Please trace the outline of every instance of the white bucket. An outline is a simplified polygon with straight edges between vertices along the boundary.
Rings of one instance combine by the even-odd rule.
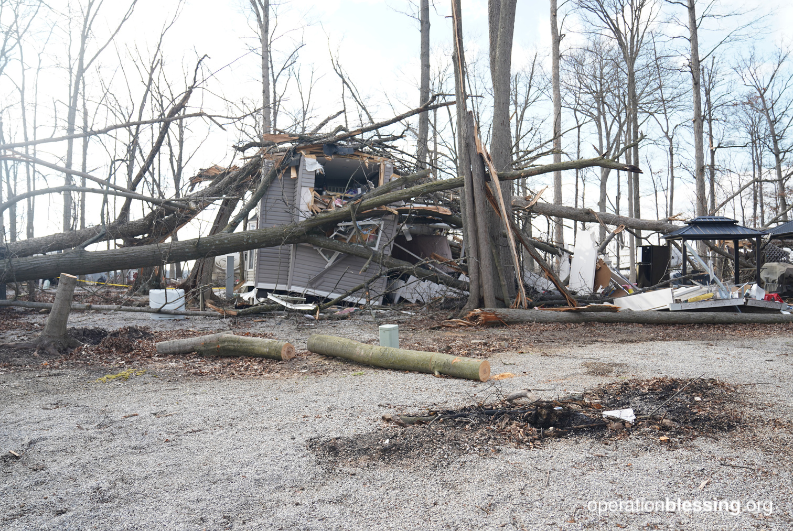
[[[150,308],[156,309],[160,308],[168,310],[174,310],[185,311],[185,298],[183,289],[154,289],[149,291],[150,303]],[[157,313],[150,313],[151,319],[183,319],[187,316],[181,315],[176,315]]]

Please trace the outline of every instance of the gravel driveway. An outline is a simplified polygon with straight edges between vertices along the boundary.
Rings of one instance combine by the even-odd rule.
[[[702,327],[685,340],[592,341],[597,328],[567,325],[561,340],[542,342],[548,328],[432,330],[413,321],[401,326],[402,343],[433,346],[436,340],[486,349],[494,374],[510,372],[516,377],[483,383],[376,369],[305,354],[289,362],[262,362],[280,369],[253,377],[198,376],[185,371],[180,361],[152,359],[138,365],[30,363],[0,366],[0,526],[4,529],[601,529],[789,529],[793,527],[791,446],[793,338],[776,327],[741,338]],[[549,439],[535,449],[479,444],[466,452],[433,440],[434,426],[415,426],[395,431],[381,419],[383,415],[492,402],[501,394],[529,387],[546,400],[578,393],[606,383],[658,377],[715,378],[735,386],[742,402],[735,406],[745,423],[734,431],[668,440],[637,433],[600,437],[580,436]],[[132,325],[160,330],[185,327],[208,332],[238,327],[275,334],[303,351],[310,332],[332,333],[372,342],[377,336],[377,323],[366,315],[349,321],[306,323],[296,318],[270,318],[250,324],[198,317],[180,321],[153,321],[144,316],[106,316],[74,313],[69,325],[102,327],[109,330]],[[404,438],[420,430],[428,447],[405,445],[398,458],[378,459],[371,444],[395,445],[388,432]],[[329,457],[327,441],[353,442],[360,439],[370,446],[358,459]],[[132,367],[129,377],[99,383],[96,378]],[[17,340],[32,332],[6,331],[0,341]],[[655,332],[644,326],[635,334],[623,331],[623,337],[642,337]],[[26,314],[25,320],[34,330],[45,317]]]

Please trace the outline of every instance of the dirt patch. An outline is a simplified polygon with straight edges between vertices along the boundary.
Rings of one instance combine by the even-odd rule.
[[[580,396],[554,401],[537,401],[520,405],[502,403],[490,406],[469,406],[459,409],[383,416],[388,425],[365,434],[327,439],[318,438],[310,441],[308,446],[326,466],[365,466],[369,464],[393,464],[407,461],[426,462],[447,462],[465,454],[477,453],[488,455],[507,445],[522,448],[536,448],[551,438],[588,437],[607,441],[633,436],[650,437],[669,447],[678,446],[700,435],[713,435],[734,430],[742,425],[744,419],[738,412],[738,396],[734,388],[718,380],[657,378],[646,380],[633,380],[600,386]],[[603,410],[633,408],[637,420],[633,424],[603,417]]]
[[[583,362],[582,365],[585,369],[586,374],[594,376],[608,376],[623,373],[628,364],[620,363],[613,363],[593,361]]]
[[[342,466],[363,467],[375,465],[405,465],[412,461],[423,467],[441,467],[460,456],[473,454],[485,457],[497,454],[508,441],[504,435],[496,431],[466,426],[460,428],[436,424],[428,426],[395,427],[391,426],[383,427],[372,432],[348,437],[322,438],[309,439],[308,447],[317,457],[320,463],[327,469],[332,469]]]

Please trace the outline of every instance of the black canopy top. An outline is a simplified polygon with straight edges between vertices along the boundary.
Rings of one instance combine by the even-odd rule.
[[[664,238],[668,240],[722,240],[753,239],[766,234],[766,232],[738,225],[736,220],[720,216],[700,216],[686,222],[687,226],[683,227],[665,235]]]

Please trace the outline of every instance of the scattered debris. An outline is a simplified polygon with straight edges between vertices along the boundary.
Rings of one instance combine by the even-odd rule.
[[[608,418],[622,420],[632,423],[635,421],[636,417],[632,408],[628,408],[626,409],[605,411],[604,410],[602,414],[604,418]]]

